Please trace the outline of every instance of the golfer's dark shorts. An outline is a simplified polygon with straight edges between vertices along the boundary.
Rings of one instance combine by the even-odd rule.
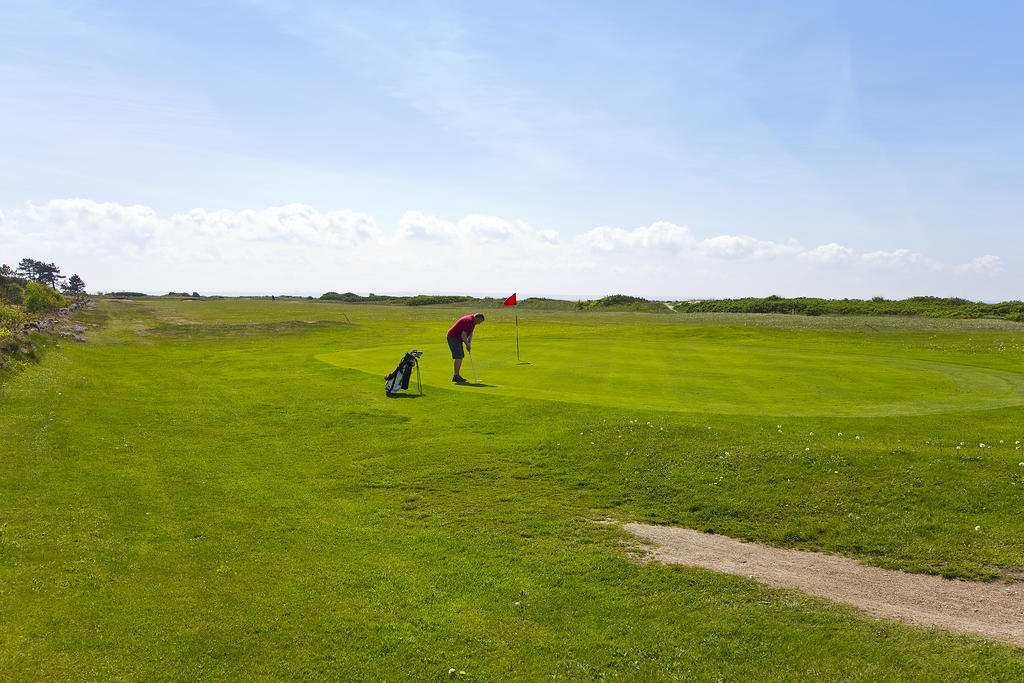
[[[452,353],[452,359],[460,359],[464,358],[464,354],[462,341],[451,336],[447,336],[447,340]]]

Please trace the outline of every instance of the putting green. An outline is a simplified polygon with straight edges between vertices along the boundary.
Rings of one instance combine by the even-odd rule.
[[[966,365],[870,355],[732,344],[668,344],[656,341],[631,343],[627,353],[619,342],[599,339],[575,339],[546,344],[533,352],[534,364],[522,364],[513,359],[477,352],[474,371],[485,386],[474,388],[492,394],[610,406],[718,414],[755,414],[779,416],[877,416],[918,414],[1024,405],[1024,376]],[[321,354],[315,358],[336,366],[366,371],[370,368],[391,372],[409,346],[383,346]],[[422,382],[428,387],[474,391],[472,387],[455,387],[450,383],[452,364],[446,344],[420,344],[424,354],[421,364]],[[467,355],[461,374],[472,381],[473,368]]]

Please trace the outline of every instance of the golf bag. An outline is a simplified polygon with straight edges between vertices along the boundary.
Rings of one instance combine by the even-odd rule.
[[[419,377],[418,359],[423,353],[414,349],[406,354],[393,372],[386,376],[386,381],[385,388],[387,396],[392,397],[396,395],[399,390],[408,388],[414,366]],[[420,383],[420,393],[422,393],[422,388]]]

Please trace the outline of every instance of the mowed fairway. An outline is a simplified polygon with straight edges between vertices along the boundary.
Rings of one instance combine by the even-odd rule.
[[[0,677],[7,679],[199,679],[450,680],[534,680],[543,679],[1018,680],[1024,677],[1024,652],[1008,645],[869,619],[851,609],[704,570],[639,563],[614,520],[679,525],[780,546],[841,553],[880,566],[980,581],[1024,576],[1020,511],[1024,502],[1024,327],[1006,322],[520,311],[521,359],[516,360],[512,309],[487,309],[472,354],[482,386],[453,386],[444,332],[465,309],[446,307],[388,307],[293,301],[104,300],[79,320],[96,325],[87,344],[66,344],[3,384],[0,405]],[[421,348],[424,394],[385,399],[383,378],[410,348]]]

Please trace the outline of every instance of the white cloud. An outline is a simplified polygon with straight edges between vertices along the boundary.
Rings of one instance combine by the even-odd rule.
[[[805,261],[825,265],[850,264],[856,259],[855,251],[848,247],[833,242],[828,244],[822,245],[800,254],[800,258]]]
[[[531,238],[533,232],[527,224],[521,221],[509,221],[494,216],[472,215],[460,220],[458,224],[460,231],[467,233],[474,241],[481,243],[499,242],[511,240],[521,240]]]
[[[720,235],[715,237],[703,240],[698,245],[699,252],[707,256],[718,259],[739,260],[757,260],[774,258],[779,256],[794,254],[798,252],[797,248],[768,241],[762,241],[749,236]]]
[[[42,205],[29,203],[26,209],[11,212],[11,220],[18,235],[37,250],[44,245],[51,249],[55,246],[78,251],[94,251],[106,253],[124,253],[137,256],[149,248],[161,230],[161,222],[152,208],[139,205],[126,206],[111,202],[101,203],[86,199],[73,198],[50,201]]]
[[[372,217],[350,211],[333,211],[323,214],[308,205],[290,204],[261,210],[245,210],[237,212],[228,210],[210,211],[198,209],[172,216],[165,226],[176,235],[207,238],[220,241],[269,242],[290,245],[351,246],[380,237],[380,231]]]
[[[630,231],[604,226],[596,227],[582,237],[583,243],[595,250],[607,252],[622,248],[639,249],[666,249],[678,251],[692,244],[693,240],[687,227],[679,226],[661,220],[649,226],[642,226]]]
[[[986,254],[954,268],[908,249],[862,252],[834,242],[807,249],[744,235],[720,235],[696,240],[688,228],[664,221],[628,230],[603,225],[566,240],[551,228],[536,229],[523,221],[473,214],[454,221],[409,210],[392,229],[381,229],[371,215],[343,210],[321,212],[306,204],[290,204],[257,210],[193,210],[161,218],[152,208],[67,198],[0,213],[4,261],[30,257],[56,262],[68,272],[79,272],[92,290],[133,289],[158,292],[184,289],[211,292],[311,292],[336,291],[497,293],[506,290],[558,296],[597,296],[614,293],[671,298],[762,295],[869,296],[877,294],[894,297],[925,293],[994,299],[1013,288],[1002,258]],[[949,274],[986,275],[983,285],[966,277],[951,285]]]
[[[536,234],[537,237],[540,242],[553,245],[559,243],[559,232],[552,230],[538,230]]]
[[[992,276],[1003,273],[1005,269],[1003,259],[998,256],[992,255],[986,255],[976,258],[967,263],[957,266],[954,271],[960,274],[972,274]]]
[[[458,229],[455,224],[431,216],[429,217],[417,211],[407,211],[400,222],[398,235],[400,239],[423,240],[441,242],[447,242],[455,240],[458,236]]]
[[[919,268],[931,270],[937,270],[942,268],[941,264],[919,253],[913,252],[907,249],[898,249],[891,251],[876,251],[863,254],[861,258],[863,263],[873,268],[888,269]]]
[[[399,242],[407,241],[426,242],[441,244],[454,244],[461,248],[471,245],[506,245],[510,248],[520,249],[538,244],[556,244],[558,240],[558,233],[551,230],[536,231],[523,221],[501,219],[500,217],[475,214],[467,216],[457,222],[448,221],[416,211],[407,211],[400,222],[396,237]]]

